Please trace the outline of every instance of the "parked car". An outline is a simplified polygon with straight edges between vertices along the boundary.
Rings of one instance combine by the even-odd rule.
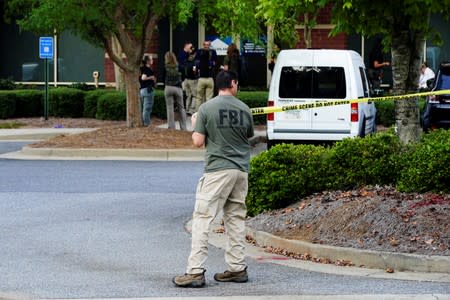
[[[426,106],[423,116],[423,120],[422,124],[424,132],[427,132],[431,129],[441,128],[450,129],[450,94],[446,94],[444,95],[433,95],[427,97]],[[445,90],[450,89],[450,62],[444,62],[440,64],[440,65],[431,90],[434,91]]]
[[[279,106],[305,104],[326,101],[345,100],[369,97],[369,86],[364,63],[361,57],[356,51],[348,50],[313,49],[292,49],[280,51],[273,72],[269,91],[268,106]],[[270,113],[267,117],[267,142],[268,148],[277,143],[284,142],[292,142],[337,141],[348,137],[363,136],[376,131],[375,120],[376,110],[373,102],[362,102],[349,104],[311,108],[302,110],[290,110],[282,112]]]

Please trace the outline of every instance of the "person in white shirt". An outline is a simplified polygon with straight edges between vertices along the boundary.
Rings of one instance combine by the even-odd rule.
[[[426,89],[427,87],[427,82],[430,78],[431,79],[435,78],[435,74],[428,66],[426,62],[423,62],[421,67],[419,81],[419,85],[418,83],[419,89]]]

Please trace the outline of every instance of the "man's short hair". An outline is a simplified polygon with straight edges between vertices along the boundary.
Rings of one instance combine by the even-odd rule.
[[[237,75],[235,72],[231,71],[229,71],[221,70],[217,75],[215,84],[218,90],[230,88],[232,87],[232,82],[234,79],[237,83]]]

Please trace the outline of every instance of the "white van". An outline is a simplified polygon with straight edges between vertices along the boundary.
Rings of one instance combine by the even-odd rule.
[[[366,68],[360,55],[353,50],[301,49],[293,49],[289,50],[282,50],[279,54],[272,75],[269,93],[268,106],[296,105],[329,100],[345,100],[369,97],[369,87],[366,74]],[[267,142],[268,148],[279,142],[307,141],[336,141],[349,137],[364,136],[375,131],[375,120],[376,110],[373,102],[364,102],[340,105],[320,107],[301,110],[290,110],[267,114]]]

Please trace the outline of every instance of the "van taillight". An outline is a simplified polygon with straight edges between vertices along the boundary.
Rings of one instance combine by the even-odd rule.
[[[351,103],[351,122],[358,122],[358,103]]]
[[[268,113],[267,116],[267,121],[274,121],[274,113]],[[267,104],[268,107],[272,107],[274,106],[274,102],[273,100],[269,100]]]

